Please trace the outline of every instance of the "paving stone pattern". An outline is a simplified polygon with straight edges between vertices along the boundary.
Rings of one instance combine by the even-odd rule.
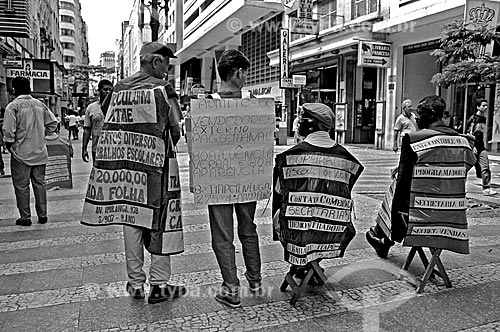
[[[290,266],[283,261],[282,245],[272,240],[270,208],[268,201],[258,202],[256,217],[262,254],[263,291],[255,296],[246,287],[240,241],[235,241],[243,307],[239,309],[230,309],[215,302],[212,297],[222,281],[211,247],[206,206],[193,204],[192,194],[187,192],[188,182],[187,154],[182,150],[178,157],[181,175],[184,228],[186,244],[184,253],[173,257],[171,284],[185,284],[189,291],[183,298],[154,305],[131,299],[125,290],[126,278],[121,226],[91,227],[80,225],[79,220],[90,165],[77,158],[72,161],[76,188],[49,192],[49,223],[42,225],[34,223],[32,227],[14,226],[17,213],[10,179],[0,179],[0,331],[274,331],[418,331],[431,322],[436,331],[500,331],[500,323],[493,309],[500,304],[500,260],[500,214],[475,212],[469,220],[471,255],[461,255],[445,252],[442,258],[453,284],[453,288],[447,289],[440,278],[432,279],[422,294],[416,294],[416,285],[423,272],[421,264],[413,263],[408,274],[400,269],[409,249],[400,245],[393,247],[387,260],[379,259],[364,238],[364,232],[373,224],[374,214],[380,204],[379,199],[390,182],[389,169],[397,164],[397,156],[390,152],[348,147],[367,167],[355,189],[357,235],[343,257],[320,262],[328,278],[328,285],[309,289],[294,307],[289,304],[290,292],[280,292],[279,287]],[[450,309],[454,316],[439,315],[432,317],[414,313],[402,320],[399,313],[407,307],[431,307],[443,299],[449,298],[455,309]],[[468,315],[467,294],[482,293],[488,294],[479,305],[491,310],[478,316]],[[469,201],[477,200],[477,207],[499,206],[500,199],[494,196],[485,202],[478,186],[468,184]],[[455,317],[460,317],[460,324],[448,324]],[[145,271],[151,263],[146,254]],[[277,153],[288,147],[276,147]],[[77,142],[74,151],[80,151]],[[146,294],[150,287],[145,284]]]

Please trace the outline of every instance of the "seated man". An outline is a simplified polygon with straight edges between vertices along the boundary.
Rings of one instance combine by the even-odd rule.
[[[403,137],[400,160],[395,181],[391,187],[390,194],[384,201],[376,219],[377,224],[366,233],[367,240],[381,258],[386,258],[389,250],[395,241],[400,242],[404,240],[404,245],[445,249],[460,253],[468,253],[468,243],[465,194],[465,182],[469,169],[476,163],[472,149],[473,143],[473,136],[464,137],[443,123],[442,119],[446,104],[442,98],[433,94],[422,99],[417,107],[419,116],[418,125],[419,131],[409,133]]]
[[[317,103],[303,104],[303,112],[300,116],[298,132],[305,140],[277,156],[273,177],[274,188],[272,212],[274,217],[274,239],[281,242],[285,250],[285,259],[296,271],[298,267],[308,267],[309,263],[323,259],[341,257],[355,234],[352,218],[353,201],[351,197],[351,190],[364,168],[355,157],[342,146],[331,139],[328,132],[334,126],[334,113],[327,105]]]

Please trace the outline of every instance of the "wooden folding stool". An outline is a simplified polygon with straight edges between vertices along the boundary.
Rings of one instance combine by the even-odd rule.
[[[418,253],[421,260],[423,264],[426,269],[424,275],[418,288],[416,293],[421,293],[424,289],[427,282],[434,274],[442,278],[447,288],[451,288],[452,286],[451,282],[440,259],[440,255],[443,249],[430,248],[429,246],[429,250],[432,255],[430,262],[428,260],[422,247],[413,246],[411,249],[403,266],[404,271],[408,269],[416,253]],[[437,265],[438,270],[433,269]]]
[[[320,284],[326,284],[327,279],[323,271],[316,260],[306,265],[308,271],[304,279],[298,285],[293,276],[300,267],[293,265],[290,269],[290,271],[286,274],[285,279],[280,287],[280,291],[285,292],[289,285],[292,290],[292,297],[289,303],[292,305],[295,305],[297,301],[301,296],[303,292],[307,287],[310,280],[315,276],[317,277]]]

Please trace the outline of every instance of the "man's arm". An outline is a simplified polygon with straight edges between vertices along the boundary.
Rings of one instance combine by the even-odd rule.
[[[45,127],[46,135],[50,135],[56,132],[57,128],[57,119],[49,108],[45,107]]]
[[[398,151],[398,142],[399,130],[394,130],[394,136],[393,147],[393,151],[396,152]]]
[[[82,159],[85,163],[89,161],[89,155],[87,150],[91,135],[92,123],[91,124],[89,105],[86,110],[84,120],[83,136],[82,149]]]
[[[12,146],[15,141],[16,131],[16,127],[17,118],[13,109],[8,105],[5,112],[4,119],[3,128],[2,126],[3,134],[3,139],[6,147],[9,152],[12,153]]]
[[[174,146],[177,144],[181,136],[180,126],[179,125],[179,121],[183,118],[180,106],[178,100],[178,96],[172,88],[169,83],[165,88],[165,92],[167,97],[167,101],[170,106],[170,111],[168,117],[170,136],[172,140]]]

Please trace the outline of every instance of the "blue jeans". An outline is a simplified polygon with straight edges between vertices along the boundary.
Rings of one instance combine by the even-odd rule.
[[[488,155],[486,150],[484,150],[478,155],[476,155],[477,159],[476,164],[474,165],[476,170],[476,174],[478,178],[482,178],[482,185],[484,191],[484,189],[488,189],[490,188],[491,180],[491,172],[489,164],[489,160]]]
[[[239,282],[235,258],[234,233],[233,208],[236,213],[238,224],[238,236],[242,246],[243,256],[245,264],[247,270],[245,276],[250,281],[261,281],[261,262],[259,244],[257,230],[254,221],[254,216],[256,208],[256,202],[214,205],[208,205],[209,218],[211,231],[212,243],[212,247],[216,256],[221,272],[223,280],[223,285],[232,290],[239,290]]]
[[[12,180],[15,191],[16,200],[21,219],[26,220],[31,218],[30,203],[30,180],[33,187],[33,191],[35,196],[35,206],[38,218],[47,217],[47,202],[45,184],[45,179],[44,181],[46,165],[29,166],[19,161],[12,156],[11,159],[11,168]]]

